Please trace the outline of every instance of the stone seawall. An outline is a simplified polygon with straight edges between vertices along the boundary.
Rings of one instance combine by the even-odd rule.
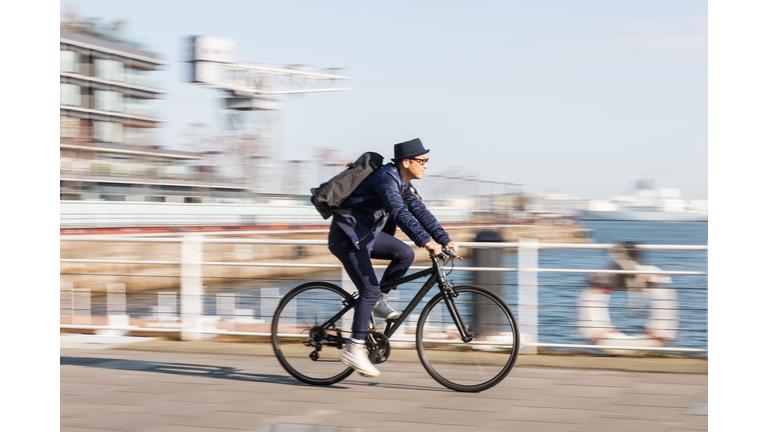
[[[74,288],[86,288],[94,292],[106,292],[107,283],[125,283],[128,292],[180,287],[180,265],[73,263],[60,263],[61,282],[71,282]],[[320,264],[339,264],[337,259],[328,251],[327,246],[298,245],[204,244],[203,262],[252,262],[287,263],[308,262]],[[66,236],[61,236],[60,257],[71,259],[164,261],[181,262],[180,243],[75,242],[66,240]],[[472,242],[481,229],[495,229],[505,242],[516,242],[521,238],[538,238],[541,243],[589,243],[589,230],[575,225],[514,225],[490,228],[479,226],[445,227],[455,242]],[[318,272],[315,268],[224,266],[207,265],[203,267],[203,285],[230,280],[297,275]],[[267,232],[220,235],[214,233],[205,236],[209,238],[252,239],[264,238],[325,240],[328,234],[324,232],[310,232],[272,233]],[[416,254],[416,264],[429,261],[425,250],[414,247]],[[471,249],[465,247],[459,252],[466,258],[472,258]],[[407,237],[398,230],[397,237],[407,242]],[[182,234],[170,233],[165,237],[177,237]],[[374,260],[374,264],[386,264],[386,262]]]

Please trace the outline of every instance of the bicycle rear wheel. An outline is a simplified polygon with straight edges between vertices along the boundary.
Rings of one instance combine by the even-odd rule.
[[[330,319],[341,312],[345,307],[344,301],[351,302],[353,297],[338,286],[322,282],[311,282],[292,289],[280,302],[273,317],[271,335],[273,349],[277,358],[286,371],[299,380],[312,385],[329,385],[343,380],[354,371],[340,362],[340,356],[344,345],[340,340],[343,333],[347,333],[344,337],[349,337],[355,308],[351,308],[334,322],[328,323]]]
[[[495,386],[505,378],[513,367],[519,353],[519,330],[514,316],[508,305],[496,294],[483,287],[468,285],[453,287],[457,295],[452,300],[472,339],[469,343],[463,342],[442,293],[431,299],[422,312],[417,325],[416,342],[419,357],[427,372],[439,383],[452,390],[464,392],[479,392]]]

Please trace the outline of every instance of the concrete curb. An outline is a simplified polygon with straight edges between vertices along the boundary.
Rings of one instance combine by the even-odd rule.
[[[637,372],[668,373],[697,374],[708,375],[708,361],[697,359],[635,358],[613,357],[562,356],[540,355],[520,355],[514,367],[548,368],[586,370],[607,370]],[[227,343],[207,341],[173,341],[154,339],[124,345],[112,346],[111,349],[123,350],[207,354],[237,355],[254,356],[275,356],[270,344]],[[415,350],[406,350],[394,349],[388,362],[419,363],[418,357]]]

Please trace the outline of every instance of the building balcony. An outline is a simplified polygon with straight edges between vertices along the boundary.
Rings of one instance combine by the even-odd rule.
[[[144,115],[130,114],[122,112],[101,110],[73,105],[60,105],[60,116],[69,117],[75,117],[85,119],[90,119],[104,121],[114,121],[124,123],[141,125],[154,126],[154,124],[167,122],[167,120]]]
[[[137,44],[120,38],[110,37],[104,34],[84,31],[78,28],[69,28],[60,30],[60,42],[63,48],[72,48],[76,49],[84,54],[90,54],[99,53],[108,54],[123,59],[128,62],[140,63],[142,67],[153,68],[160,65],[169,64],[158,59],[156,54],[146,50]]]
[[[132,150],[134,146],[159,148],[157,145],[157,139],[150,128],[134,127],[127,127],[123,129],[122,137],[119,142],[103,142],[97,141],[94,127],[84,124],[85,120],[69,117],[60,117],[60,146],[63,148],[69,147],[70,148],[97,147],[101,148],[108,147],[113,147],[113,150],[119,153],[123,150]],[[193,157],[186,157],[188,152],[175,152],[181,155],[180,159],[200,159],[195,153]]]
[[[77,73],[60,71],[60,77],[66,77],[61,80],[80,85],[84,87],[99,87],[108,86],[124,93],[132,93],[142,95],[141,92],[149,93],[145,96],[170,93],[168,91],[162,90],[153,78],[144,76],[127,74],[128,78],[125,80],[112,80],[95,77],[91,71],[93,65],[85,64],[80,65],[81,72],[91,72],[89,73]]]
[[[137,184],[177,185],[195,187],[233,187],[246,188],[244,179],[213,172],[201,172],[190,166],[168,165],[156,165],[149,163],[119,163],[96,160],[60,158],[60,179],[64,181],[107,182]]]

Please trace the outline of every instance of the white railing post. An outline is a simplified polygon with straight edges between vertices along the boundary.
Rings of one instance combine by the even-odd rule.
[[[538,284],[537,277],[538,259],[538,239],[519,238],[520,246],[518,252],[518,317],[522,340],[520,354],[537,354],[537,347],[528,345],[538,343]]]
[[[343,266],[340,270],[341,272],[341,287],[346,291],[351,294],[356,293],[357,289]],[[346,313],[342,318],[342,327],[346,329],[351,329],[353,322],[353,313]]]
[[[181,245],[181,306],[182,328],[182,340],[201,340],[203,306],[202,299],[203,292],[201,263],[203,258],[202,235],[184,235]]]
[[[108,326],[113,327],[129,327],[129,317],[126,313],[126,295],[125,293],[126,287],[125,283],[107,283],[107,303],[108,313],[107,311]]]

